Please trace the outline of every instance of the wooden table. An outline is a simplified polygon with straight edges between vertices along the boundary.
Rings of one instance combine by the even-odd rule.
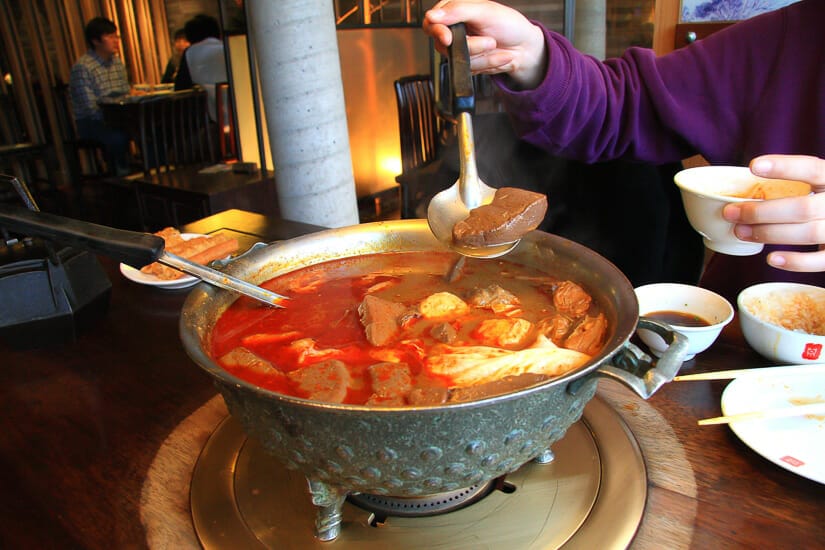
[[[165,173],[135,178],[132,182],[136,193],[141,226],[148,231],[155,231],[166,226],[179,226],[228,209],[239,209],[276,217],[279,212],[275,182],[273,177],[263,177],[258,170],[252,173],[236,173],[230,170],[203,174],[201,166],[185,166]]]
[[[158,449],[182,421],[217,394],[208,376],[188,359],[178,338],[177,319],[187,291],[163,291],[133,283],[121,277],[114,262],[102,260],[114,284],[108,314],[74,344],[56,349],[15,351],[0,343],[4,379],[0,395],[0,548],[139,548],[148,546],[140,515],[142,486]],[[725,426],[697,428],[695,419],[719,415],[719,399],[726,382],[677,382],[666,385],[647,403],[666,420],[665,428],[686,457],[696,483],[695,496],[687,496],[651,478],[647,514],[678,517],[688,508],[694,510],[690,548],[822,548],[825,543],[825,524],[822,520],[825,487],[778,468],[749,449]],[[252,239],[256,231],[270,239],[286,238],[315,228],[233,211],[184,228],[196,232],[232,231]],[[684,366],[693,372],[762,366],[768,364],[745,345],[735,320],[712,348]],[[660,548],[670,548],[663,532]]]

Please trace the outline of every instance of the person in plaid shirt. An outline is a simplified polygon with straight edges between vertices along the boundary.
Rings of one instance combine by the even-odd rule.
[[[90,49],[72,67],[70,77],[70,93],[73,112],[79,137],[100,143],[106,153],[110,171],[118,176],[128,173],[127,151],[129,140],[128,135],[122,130],[109,127],[104,123],[103,116],[97,101],[105,97],[124,95],[130,92],[125,66],[117,55],[119,48],[119,38],[116,27],[112,21],[101,17],[97,17],[89,21],[85,28],[85,38]]]

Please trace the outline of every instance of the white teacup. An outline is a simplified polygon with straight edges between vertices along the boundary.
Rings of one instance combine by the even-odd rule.
[[[757,254],[762,251],[764,244],[737,239],[733,231],[734,224],[725,220],[722,215],[722,210],[727,203],[754,201],[808,195],[811,191],[810,184],[798,181],[762,178],[752,174],[748,167],[722,166],[701,166],[680,171],[674,177],[674,181],[680,189],[686,214],[691,225],[703,238],[705,246],[710,249],[722,253],[741,256]]]

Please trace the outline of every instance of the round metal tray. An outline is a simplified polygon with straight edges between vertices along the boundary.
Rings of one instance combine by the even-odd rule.
[[[482,548],[626,548],[631,542],[643,516],[647,493],[646,470],[638,443],[621,417],[598,397],[589,402],[582,417],[552,449],[556,459],[549,464],[528,463],[506,477],[507,486],[515,491],[495,491],[469,506],[445,514],[422,517],[391,517],[376,526],[373,515],[348,501],[343,508],[343,524],[340,536],[332,542],[322,542],[314,537],[315,508],[311,502],[305,478],[269,456],[255,440],[249,438],[230,415],[214,430],[195,465],[190,492],[191,508],[196,535],[205,549],[242,548],[406,549],[421,548],[477,549]]]

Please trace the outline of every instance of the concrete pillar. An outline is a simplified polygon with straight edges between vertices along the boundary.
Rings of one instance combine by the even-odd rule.
[[[574,46],[580,51],[600,59],[604,59],[606,55],[606,0],[575,0]]]
[[[258,63],[262,96],[268,128],[280,208],[283,218],[330,227],[353,225],[359,222],[333,8],[333,3],[328,0],[261,0],[248,3],[248,29]]]

